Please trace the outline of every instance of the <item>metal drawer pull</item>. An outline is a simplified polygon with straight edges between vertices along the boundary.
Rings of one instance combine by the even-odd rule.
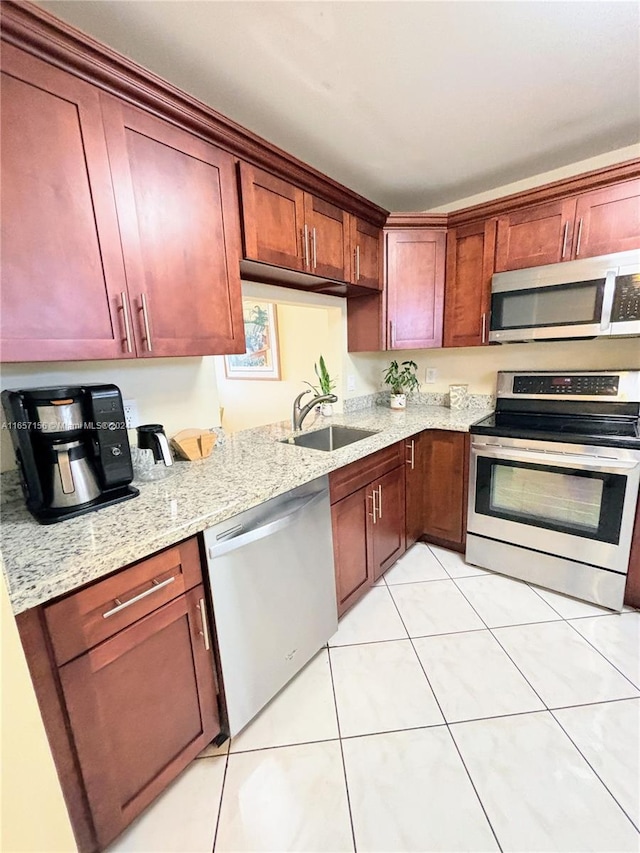
[[[380,484],[377,488],[378,494],[378,518],[382,518],[382,488]]]
[[[411,450],[411,454],[410,459],[406,460],[406,464],[410,465],[411,470],[414,470],[415,466],[415,440],[412,439],[410,443],[405,445],[406,448]]]
[[[303,230],[303,262],[306,269],[310,266],[309,259],[309,230],[307,225],[305,223]]]
[[[356,279],[357,283],[360,279],[360,247],[358,244],[356,247],[355,253]]]
[[[566,253],[568,236],[569,221],[567,221],[564,226],[563,239],[561,259],[564,259]]]
[[[152,350],[152,344],[149,320],[147,297],[145,293],[141,293],[141,301],[146,342],[147,349],[150,353]]]
[[[200,633],[203,638],[205,650],[210,650],[210,642],[205,600],[202,597],[199,601],[199,606],[202,625],[202,631]]]
[[[395,347],[395,343],[393,331],[393,321],[389,320],[389,332],[390,344],[390,348],[394,348]]]
[[[482,317],[482,344],[486,344],[486,312],[483,312]]]
[[[317,228],[313,227],[312,232],[312,238],[313,260],[313,269],[315,270],[317,267],[317,251],[316,242],[317,240],[316,229]]]
[[[127,301],[127,297],[125,292],[120,292],[125,333],[126,345],[127,352],[130,353],[133,351],[131,336],[129,312]]]
[[[367,514],[373,519],[373,524],[377,524],[376,505],[376,490],[374,489],[371,495],[367,495],[367,499],[372,499],[372,505],[373,511]]]
[[[164,581],[160,582],[155,579],[152,580],[152,586],[147,590],[141,593],[129,600],[123,603],[117,598],[114,599],[117,606],[103,613],[103,618],[107,618],[118,613],[149,595],[167,586],[176,580],[174,575]]]

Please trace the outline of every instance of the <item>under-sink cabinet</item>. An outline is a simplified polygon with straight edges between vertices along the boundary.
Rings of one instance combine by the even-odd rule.
[[[339,616],[360,599],[373,584],[405,551],[405,483],[404,442],[400,442],[333,472],[330,476],[330,488],[338,612]]]
[[[217,681],[212,650],[213,636],[203,584],[198,540],[194,537],[51,603],[27,611],[16,618],[79,850],[103,850],[177,775],[209,743],[220,734]]]

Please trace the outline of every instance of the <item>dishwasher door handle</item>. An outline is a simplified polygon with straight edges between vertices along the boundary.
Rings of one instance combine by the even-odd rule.
[[[255,528],[250,529],[239,535],[209,547],[208,552],[209,558],[213,559],[236,550],[244,546],[274,534],[290,526],[301,512],[312,507],[326,496],[326,492],[322,491],[306,498],[292,501],[284,505],[283,513]]]

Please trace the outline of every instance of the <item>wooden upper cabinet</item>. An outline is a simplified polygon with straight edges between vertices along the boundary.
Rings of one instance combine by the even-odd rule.
[[[640,180],[633,180],[578,196],[576,212],[576,231],[574,257],[589,257],[640,248]]]
[[[3,42],[2,55],[2,159],[2,220],[1,357],[3,361],[41,361],[124,358],[135,354],[127,351],[123,310],[127,290],[103,130],[98,91],[88,84]]]
[[[140,356],[183,356],[245,352],[240,283],[240,233],[233,157],[187,132],[112,97],[103,94],[103,115],[132,311],[132,326]]]
[[[495,271],[500,272],[559,262],[571,258],[573,241],[573,228],[576,206],[576,197],[571,197],[557,201],[533,206],[498,217],[495,263]]]
[[[243,162],[239,164],[240,176],[244,246],[244,258],[297,270],[304,270],[309,251],[308,234],[305,246],[304,221],[305,211],[303,191],[289,183],[266,172]]]
[[[404,230],[390,230],[386,232],[386,261],[388,349],[412,349],[438,347],[442,346],[443,310],[446,236],[444,231],[416,228]]]
[[[354,216],[350,216],[351,283],[374,290],[382,290],[382,230]]]
[[[349,214],[332,204],[308,193],[304,193],[304,218],[309,234],[309,272],[329,278],[345,281],[349,278]]]
[[[488,343],[488,324],[496,235],[496,219],[451,229],[447,236],[447,257],[444,322],[444,347],[483,345]]]

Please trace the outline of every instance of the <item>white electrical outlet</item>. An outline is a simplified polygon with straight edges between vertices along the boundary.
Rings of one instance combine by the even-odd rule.
[[[434,384],[437,379],[437,369],[433,368],[426,368],[426,384]]]
[[[347,376],[347,392],[356,391],[356,379],[355,375],[349,374]]]
[[[134,400],[124,400],[123,405],[125,417],[126,429],[132,429],[139,425],[139,416],[137,406],[137,402]]]

